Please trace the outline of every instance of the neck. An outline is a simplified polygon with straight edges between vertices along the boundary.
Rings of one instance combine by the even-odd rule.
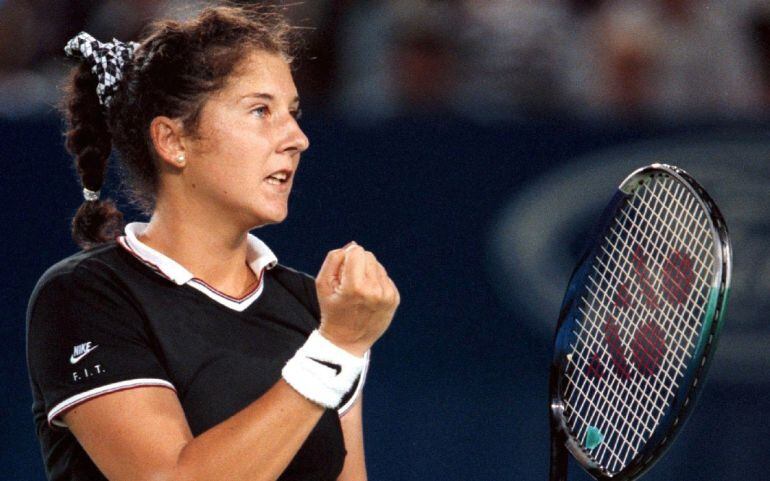
[[[223,216],[214,216],[196,215],[196,209],[178,209],[168,203],[164,204],[159,202],[146,229],[138,238],[143,243],[169,257],[190,271],[195,276],[223,293],[237,297],[249,290],[256,280],[256,275],[247,264],[247,242],[248,230],[241,229],[230,223],[223,222]]]

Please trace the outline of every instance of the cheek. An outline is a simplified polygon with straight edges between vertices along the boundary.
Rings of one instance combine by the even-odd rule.
[[[231,122],[222,121],[222,125],[230,125],[230,128],[211,128],[202,142],[198,154],[198,171],[195,176],[201,184],[221,194],[233,195],[238,196],[243,194],[245,190],[250,191],[260,184],[269,172],[266,172],[268,159],[272,151],[270,141],[266,136],[254,131],[253,126],[248,127]]]
[[[235,119],[228,119],[223,121],[218,128],[220,137],[227,138],[231,144],[232,148],[264,152],[274,142],[273,137],[274,133],[268,121],[262,120],[249,116]]]

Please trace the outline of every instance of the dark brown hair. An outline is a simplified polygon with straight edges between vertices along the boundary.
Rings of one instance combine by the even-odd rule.
[[[193,135],[197,133],[200,112],[209,95],[222,88],[241,60],[255,49],[282,55],[290,62],[296,43],[295,30],[289,26],[278,7],[221,5],[204,9],[197,17],[186,21],[163,20],[153,23],[141,40],[133,59],[124,69],[122,79],[109,108],[105,110],[99,103],[96,93],[97,79],[86,62],[74,67],[66,88],[63,109],[67,121],[66,148],[73,156],[83,187],[93,191],[101,190],[104,180],[107,162],[114,144],[121,161],[121,177],[127,187],[127,198],[148,214],[152,212],[157,192],[158,178],[155,152],[149,133],[150,122],[159,115],[181,119],[186,134]],[[121,233],[124,218],[115,203],[109,200],[84,201],[72,220],[72,238],[84,249],[112,240]]]

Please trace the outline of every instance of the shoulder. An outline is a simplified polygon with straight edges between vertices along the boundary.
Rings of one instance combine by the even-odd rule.
[[[102,246],[78,252],[59,261],[50,267],[41,275],[34,288],[30,297],[30,307],[34,304],[36,300],[43,292],[78,287],[87,285],[96,288],[104,288],[109,284],[109,280],[115,272],[121,269],[122,260],[118,248],[113,241]]]
[[[318,303],[314,277],[308,274],[281,264],[276,264],[273,268],[269,270],[269,275],[272,277],[312,312],[316,317],[320,317],[320,310]]]
[[[314,277],[306,273],[284,265],[279,263],[277,263],[270,271],[276,278],[288,283],[303,286],[314,285]]]

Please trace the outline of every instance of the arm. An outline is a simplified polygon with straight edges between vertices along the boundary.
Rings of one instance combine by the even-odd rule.
[[[341,421],[347,454],[343,469],[336,481],[367,481],[364,447],[362,416],[362,404],[363,400],[360,396],[350,410],[341,417]]]
[[[281,380],[264,395],[235,415],[193,439],[176,394],[167,388],[147,387],[127,390],[96,398],[78,406],[64,415],[65,422],[100,470],[111,480],[154,480],[161,481],[217,479],[258,481],[277,479],[292,459],[323,413],[323,408],[307,400]]]

